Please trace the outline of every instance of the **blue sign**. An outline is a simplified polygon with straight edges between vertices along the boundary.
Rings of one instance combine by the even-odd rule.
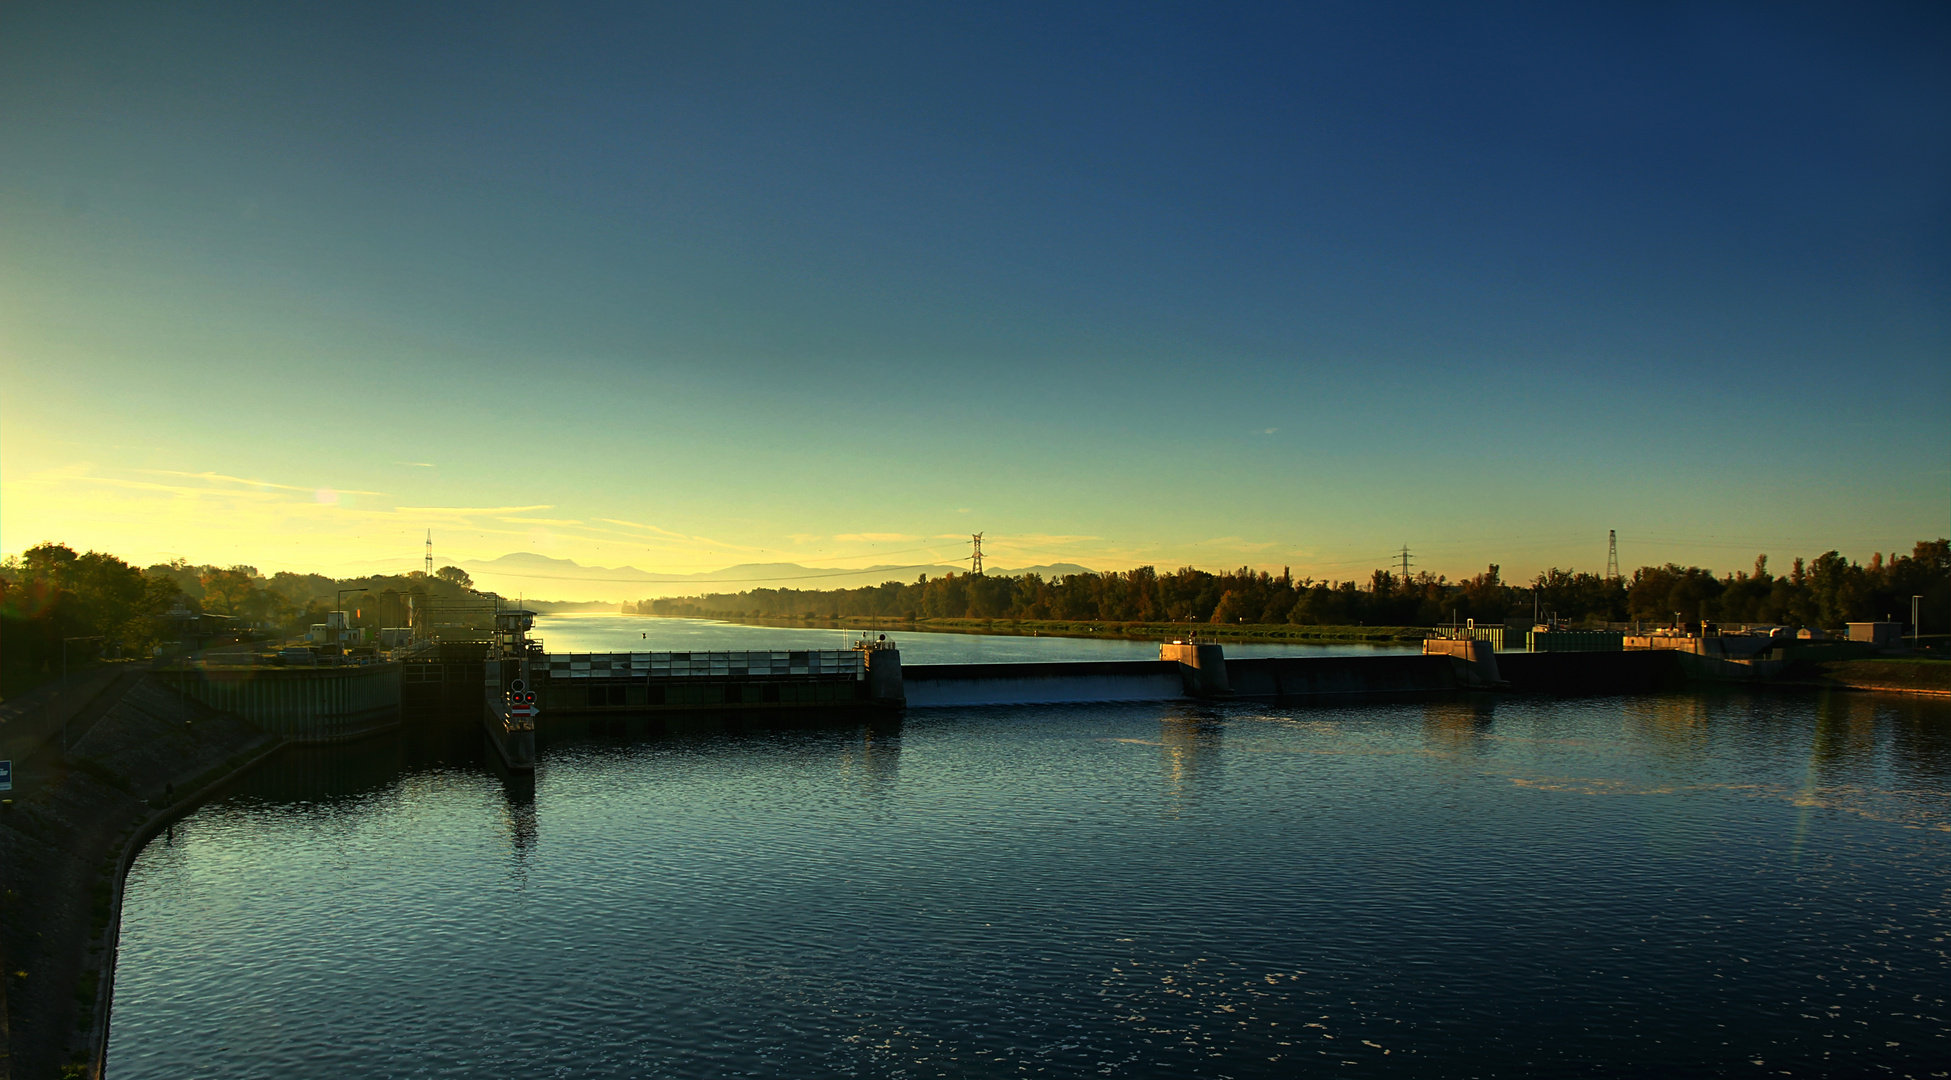
[[[10,791],[12,787],[12,760],[0,760],[0,791]]]

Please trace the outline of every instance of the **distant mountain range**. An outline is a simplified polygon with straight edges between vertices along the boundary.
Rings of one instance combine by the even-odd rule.
[[[519,551],[491,560],[465,560],[456,564],[468,572],[476,586],[508,596],[549,597],[578,597],[612,602],[713,592],[728,593],[760,588],[816,589],[856,588],[892,580],[913,581],[923,573],[932,578],[952,573],[967,574],[967,567],[948,565],[880,565],[855,569],[809,567],[794,563],[764,563],[742,564],[697,574],[653,574],[630,566],[614,567],[585,566],[574,561]],[[985,568],[993,576],[1015,576],[1034,572],[1046,577],[1093,572],[1079,564],[1059,563],[1013,569]]]

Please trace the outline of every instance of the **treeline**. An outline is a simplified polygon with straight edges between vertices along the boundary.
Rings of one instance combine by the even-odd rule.
[[[249,565],[193,565],[181,560],[140,568],[112,555],[46,543],[0,560],[0,682],[9,693],[60,670],[64,653],[71,664],[104,655],[142,655],[176,633],[172,611],[220,616],[242,636],[273,634],[299,635],[322,621],[341,595],[353,624],[372,627],[405,625],[410,602],[474,596],[467,573],[450,565],[429,576],[422,572],[337,579],[321,575],[282,572],[266,577]]]
[[[1757,556],[1751,569],[1719,575],[1701,567],[1644,566],[1620,578],[1553,567],[1527,583],[1505,582],[1497,565],[1460,582],[1425,573],[1407,577],[1376,569],[1365,582],[1301,579],[1244,568],[1218,574],[1188,567],[1162,574],[1153,567],[1046,578],[956,575],[838,590],[763,589],[646,601],[624,610],[653,615],[818,619],[841,617],[1050,619],[1067,621],[1245,623],[1309,625],[1437,625],[1453,618],[1492,623],[1530,622],[1534,613],[1573,623],[1706,621],[1827,627],[1890,616],[1907,621],[1912,595],[1923,596],[1924,633],[1944,633],[1951,608],[1951,541],[1917,542],[1909,555],[1877,553],[1863,566],[1831,551],[1810,560],[1795,558],[1784,576],[1771,573],[1766,555]]]

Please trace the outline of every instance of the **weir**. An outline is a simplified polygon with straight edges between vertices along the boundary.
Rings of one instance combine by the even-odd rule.
[[[882,639],[858,643],[853,650],[581,654],[549,654],[534,665],[533,687],[546,725],[554,721],[661,713],[730,710],[757,712],[923,708],[954,706],[1237,699],[1269,701],[1499,689],[1547,692],[1626,692],[1666,688],[1681,676],[1674,658],[1640,653],[1495,654],[1487,642],[1439,641],[1425,655],[1325,656],[1226,659],[1221,645],[1204,642],[1162,643],[1159,660],[904,665],[896,644]]]
[[[1491,690],[1560,694],[1636,693],[1674,688],[1702,675],[1686,664],[1699,658],[1672,651],[1496,653],[1487,641],[1431,639],[1421,655],[1341,655],[1228,659],[1215,642],[1163,642],[1158,660],[904,665],[897,645],[884,637],[861,640],[852,649],[548,654],[528,635],[532,612],[501,610],[491,640],[425,642],[393,662],[294,668],[197,665],[159,672],[178,692],[300,743],[352,740],[411,718],[418,724],[441,716],[480,723],[506,767],[520,772],[535,767],[537,734],[581,725],[591,733],[625,733],[638,716],[655,730],[659,714],[854,715],[936,707],[1233,699],[1273,702]]]

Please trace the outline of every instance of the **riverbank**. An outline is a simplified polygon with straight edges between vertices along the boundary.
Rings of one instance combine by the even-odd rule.
[[[99,1077],[103,1064],[124,874],[144,842],[230,779],[278,750],[282,741],[245,722],[187,700],[144,671],[124,670],[107,680],[98,696],[67,718],[67,752],[55,736],[14,759],[12,801],[0,807],[0,969],[6,982],[6,1061],[14,1077]]]
[[[1815,665],[1802,682],[1836,688],[1944,696],[1951,696],[1951,660],[1908,657],[1882,658],[1826,662]]]
[[[1002,636],[1039,636],[1157,641],[1180,639],[1195,633],[1202,640],[1237,643],[1385,644],[1420,641],[1439,632],[1427,627],[1387,626],[1307,626],[1283,624],[1229,624],[950,618],[901,619],[892,617],[846,616],[835,619],[756,618],[725,614],[706,614],[695,618],[757,626],[838,629],[885,633],[903,630]],[[669,616],[644,616],[648,618],[673,618]]]

